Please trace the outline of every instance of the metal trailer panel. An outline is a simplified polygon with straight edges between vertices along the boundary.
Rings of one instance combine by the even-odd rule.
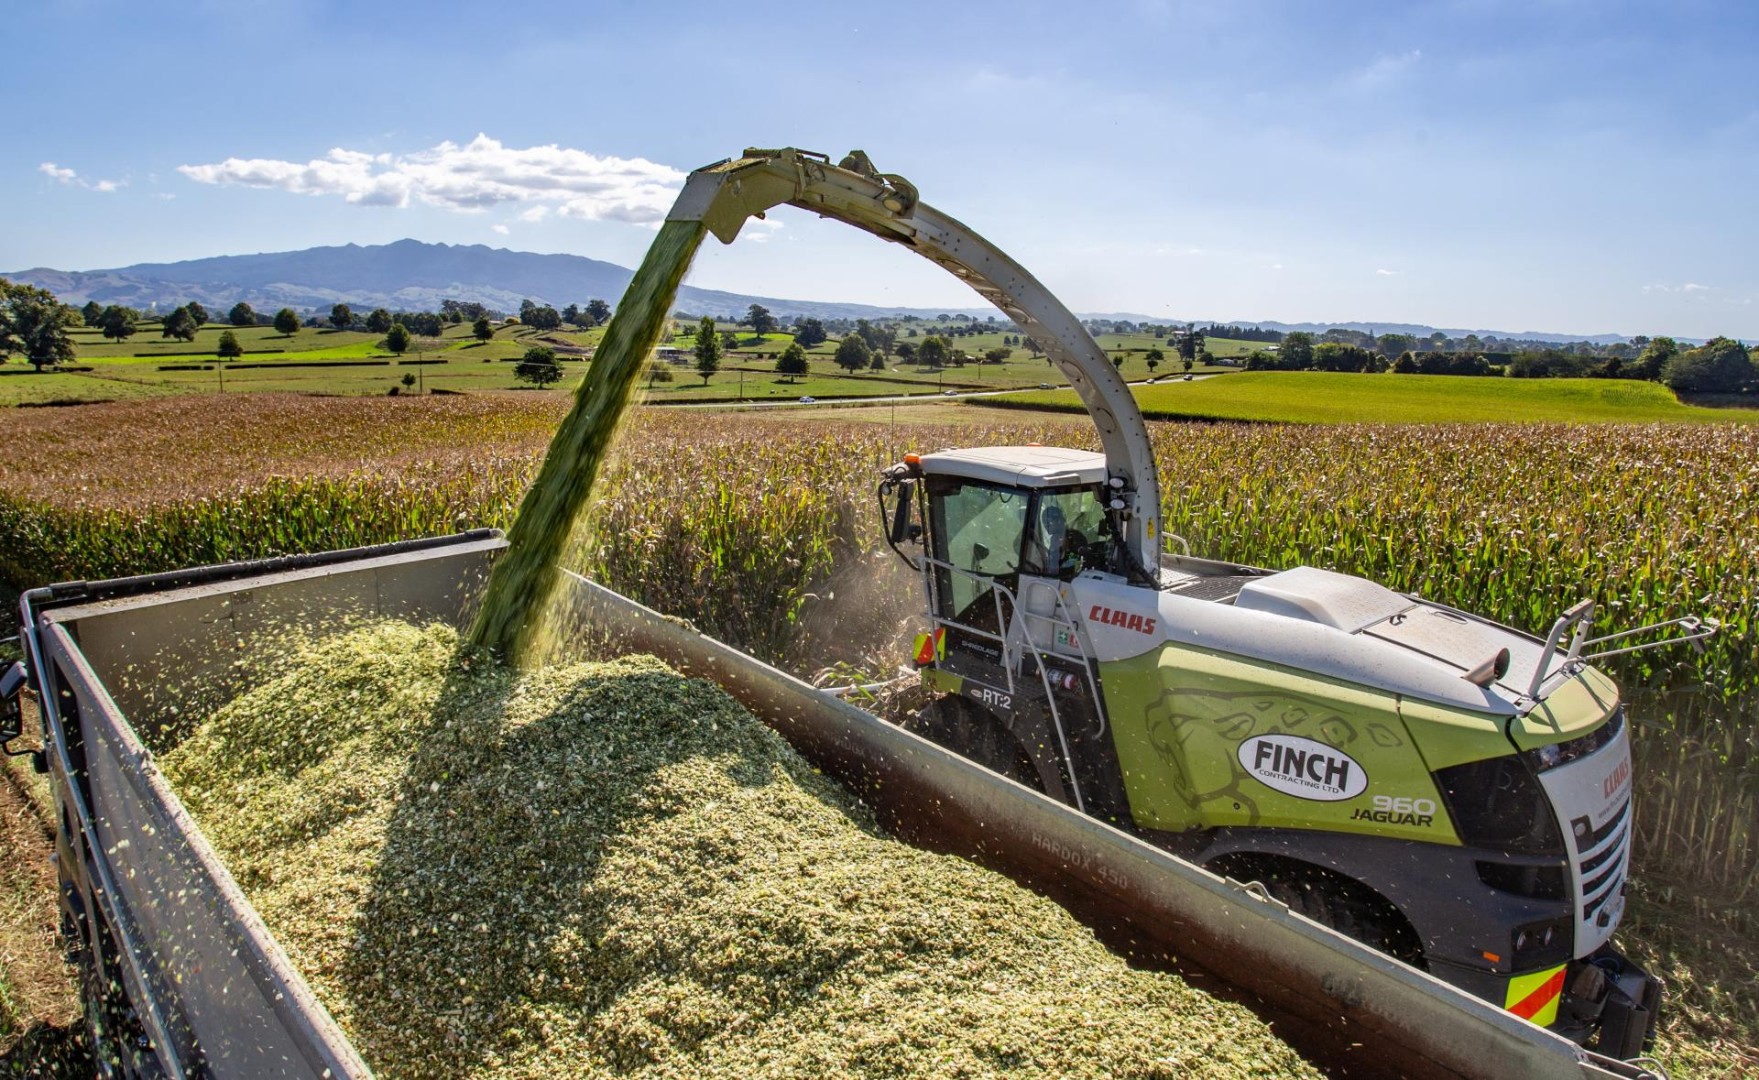
[[[244,1078],[368,1078],[371,1074],[270,934],[182,806],[62,625],[49,625],[41,640],[68,696],[51,706],[56,724],[77,723],[81,737],[89,805],[81,796],[79,812],[104,861],[98,875],[99,905],[124,954],[119,959],[131,1000],[169,1077],[211,1075]]]
[[[344,618],[379,616],[458,622],[470,611],[502,540],[472,539],[447,545],[57,608],[44,612],[33,636],[55,691],[42,696],[52,777],[63,819],[87,839],[66,847],[85,853],[90,915],[101,920],[122,955],[108,957],[152,1045],[147,1051],[168,1076],[367,1078],[372,1074],[285,955],[158,770],[129,717],[141,717],[153,733],[164,733],[166,716],[195,716],[239,690],[236,660],[261,636]]]
[[[604,588],[570,575],[570,602],[591,627],[723,685],[809,758],[872,803],[905,840],[974,857],[1061,901],[1115,947],[1146,964],[1206,969],[1261,1003],[1280,1029],[1339,1076],[1634,1078],[1640,1071],[1603,1059],[1137,840],[986,770]],[[165,784],[101,678],[131,683],[130,699],[149,712],[177,703],[151,686],[158,665],[225,678],[225,667],[255,632],[273,632],[291,610],[306,624],[326,610],[422,617],[462,616],[501,540],[473,540],[425,551],[362,557],[323,568],[246,577],[45,612],[41,635],[90,751],[104,758],[86,777],[106,802],[85,828],[106,840],[95,854],[100,905],[117,913],[129,992],[138,1007],[205,1051],[204,1067],[215,1076],[298,1076],[305,1063],[330,1055],[333,1076],[369,1075]],[[56,739],[58,780],[72,775],[64,739]],[[63,784],[68,802],[82,806],[81,784]],[[45,694],[46,723],[56,728],[62,717]]]

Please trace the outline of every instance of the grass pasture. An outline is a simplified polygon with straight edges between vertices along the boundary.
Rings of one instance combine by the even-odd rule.
[[[433,391],[464,393],[524,389],[513,376],[514,363],[535,343],[557,347],[565,376],[547,392],[569,392],[577,385],[591,365],[569,351],[596,349],[603,328],[542,332],[518,325],[499,325],[490,342],[475,341],[470,324],[449,325],[439,338],[418,338],[401,358],[386,351],[381,334],[307,326],[288,336],[264,326],[240,328],[208,323],[191,342],[162,338],[150,324],[122,343],[108,341],[93,327],[73,331],[80,370],[37,373],[18,363],[0,366],[0,406],[97,402],[184,393],[253,392],[364,396]],[[1067,385],[1052,365],[1017,346],[1009,361],[930,369],[893,360],[885,372],[848,373],[835,365],[836,339],[808,349],[809,375],[789,378],[774,373],[775,358],[794,341],[791,334],[776,333],[757,337],[744,334],[705,385],[689,357],[694,335],[679,336],[670,346],[684,351],[684,363],[661,365],[673,378],[647,385],[652,402],[791,401],[803,396],[827,399],[976,390]],[[1166,343],[1141,335],[1102,335],[1101,346],[1122,361],[1118,370],[1128,379],[1148,378],[1147,349]],[[955,346],[974,356],[1002,345],[1004,334],[999,330],[957,339]],[[246,354],[232,363],[216,357],[220,335],[231,328]],[[1216,356],[1238,355],[1252,343],[1217,340],[1209,344]],[[1155,370],[1162,375],[1179,369],[1177,359],[1167,359]],[[403,388],[404,375],[416,375],[416,387]],[[1198,371],[1231,371],[1225,367],[1198,367]]]
[[[1138,402],[1149,419],[1224,420],[1310,424],[1371,423],[1648,423],[1652,422],[1739,423],[1759,421],[1759,409],[1712,409],[1682,404],[1672,392],[1656,383],[1593,379],[1524,379],[1306,372],[1241,372],[1222,379],[1164,382],[1136,388]],[[995,406],[1084,411],[1071,391],[1032,392],[985,401]]]

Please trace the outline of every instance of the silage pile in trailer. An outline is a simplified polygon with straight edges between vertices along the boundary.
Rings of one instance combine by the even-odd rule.
[[[910,848],[881,834],[864,808],[713,685],[680,677],[650,657],[542,669],[521,676],[460,651],[454,631],[386,623],[290,652],[277,675],[220,710],[160,763],[280,942],[382,1078],[482,1076],[1316,1076],[1257,1016],[1167,975],[1131,970],[1055,904],[971,863]]]

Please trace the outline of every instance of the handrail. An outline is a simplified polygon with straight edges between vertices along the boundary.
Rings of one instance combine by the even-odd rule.
[[[1530,680],[1525,697],[1536,701],[1565,635],[1573,626],[1575,631],[1565,654],[1565,667],[1676,644],[1689,644],[1700,653],[1704,652],[1703,642],[1720,630],[1721,622],[1712,617],[1684,616],[1592,638],[1587,637],[1587,627],[1592,622],[1595,606],[1592,600],[1583,600],[1557,619],[1548,635]],[[1593,647],[1665,630],[1677,626],[1683,632],[1678,636],[1593,652],[1584,652]]]

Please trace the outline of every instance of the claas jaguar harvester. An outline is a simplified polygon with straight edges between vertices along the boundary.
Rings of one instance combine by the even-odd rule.
[[[1588,641],[1591,603],[1561,615],[1545,640],[1363,579],[1308,566],[1276,571],[1202,558],[1162,531],[1162,495],[1146,423],[1127,384],[1079,320],[1026,271],[966,226],[921,204],[914,187],[853,152],[834,170],[795,151],[748,152],[745,159],[695,173],[673,214],[699,215],[725,241],[748,215],[787,201],[911,247],[965,281],[1044,347],[1097,423],[1103,453],[1029,445],[912,454],[888,472],[879,490],[888,541],[922,578],[930,622],[913,658],[939,700],[909,723],[917,734],[1233,880],[1254,881],[1303,914],[1529,1019],[1628,1058],[1653,1034],[1660,984],[1609,944],[1624,908],[1633,829],[1631,758],[1627,719],[1616,685],[1591,665],[1595,648],[1670,628],[1695,641],[1715,628],[1691,619]],[[876,190],[853,192],[845,172],[863,176]]]

